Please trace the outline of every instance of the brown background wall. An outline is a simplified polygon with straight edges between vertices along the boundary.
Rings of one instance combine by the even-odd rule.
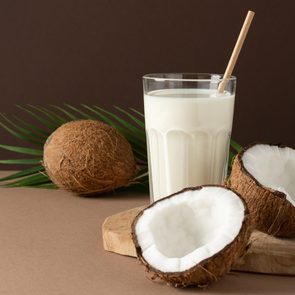
[[[295,146],[294,126],[295,90],[294,58],[295,54],[295,31],[294,1],[281,1],[193,0],[174,1],[168,0],[100,0],[76,1],[70,0],[48,1],[2,1],[0,5],[0,98],[1,113],[24,115],[13,106],[17,104],[60,104],[66,102],[74,104],[85,103],[89,104],[131,106],[142,109],[142,92],[141,77],[144,73],[155,72],[223,72],[248,8],[257,13],[234,73],[238,78],[238,83],[233,137],[243,144],[259,140],[264,141],[281,142]],[[15,143],[18,142],[0,128],[0,143]],[[0,158],[8,157],[10,153],[0,150]]]

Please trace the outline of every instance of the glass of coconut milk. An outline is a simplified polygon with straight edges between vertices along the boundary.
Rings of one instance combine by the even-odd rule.
[[[227,164],[233,117],[236,81],[233,76],[228,79],[223,79],[223,75],[217,74],[179,73],[161,73],[159,74],[148,74],[143,77],[145,122],[146,128],[151,202],[155,201],[187,187],[208,184],[220,184],[224,181],[227,174]],[[224,91],[219,92],[218,87],[221,82],[225,84]]]

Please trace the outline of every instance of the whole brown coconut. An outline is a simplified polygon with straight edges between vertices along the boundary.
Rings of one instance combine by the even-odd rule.
[[[295,150],[291,148],[279,145],[267,144],[254,144],[242,150],[236,157],[233,163],[232,170],[228,183],[229,186],[240,194],[247,203],[255,228],[268,234],[280,237],[295,237],[295,174]]]
[[[136,174],[136,166],[132,149],[128,141],[114,128],[102,122],[93,120],[80,120],[70,122],[63,125],[53,132],[47,140],[44,146],[44,156],[43,163],[47,173],[50,178],[58,187],[69,190],[82,195],[111,191],[126,184]]]

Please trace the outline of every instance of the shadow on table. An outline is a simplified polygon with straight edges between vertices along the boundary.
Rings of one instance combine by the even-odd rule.
[[[146,201],[147,204],[149,201],[149,195],[146,193],[127,192],[108,192],[110,193],[97,194],[93,194],[85,196],[81,195],[78,197],[93,199],[115,200],[122,200],[126,199],[131,200],[139,200]]]
[[[148,190],[144,187],[138,186],[135,186],[131,187],[124,187],[117,189],[113,191],[102,193],[95,193],[84,195],[79,195],[80,197],[91,198],[98,198],[105,199],[103,198],[121,199],[125,197],[132,198],[137,198],[135,199],[141,198],[142,200],[147,199],[149,198],[149,194]]]
[[[268,275],[252,273],[232,272],[225,277],[209,287],[204,289],[198,289],[194,287],[188,287],[181,290],[183,294],[187,293],[188,294],[194,293],[205,294],[271,294],[295,294],[295,284],[294,277],[290,276]]]

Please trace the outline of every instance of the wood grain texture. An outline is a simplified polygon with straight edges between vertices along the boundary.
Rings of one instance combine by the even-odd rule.
[[[273,237],[258,231],[252,233],[250,240],[251,245],[246,255],[240,259],[233,267],[233,270],[262,273],[273,274],[295,275],[295,239],[281,239]],[[136,251],[131,236],[131,224],[135,217],[145,206],[141,206],[115,214],[106,218],[102,226],[103,242],[104,248],[105,250],[128,256],[136,257]]]
[[[134,245],[131,236],[131,225],[135,217],[141,210],[145,208],[145,206],[142,206],[127,210],[119,213],[106,218],[102,226],[103,241],[104,249],[109,251],[124,255],[136,257],[136,253]]]

